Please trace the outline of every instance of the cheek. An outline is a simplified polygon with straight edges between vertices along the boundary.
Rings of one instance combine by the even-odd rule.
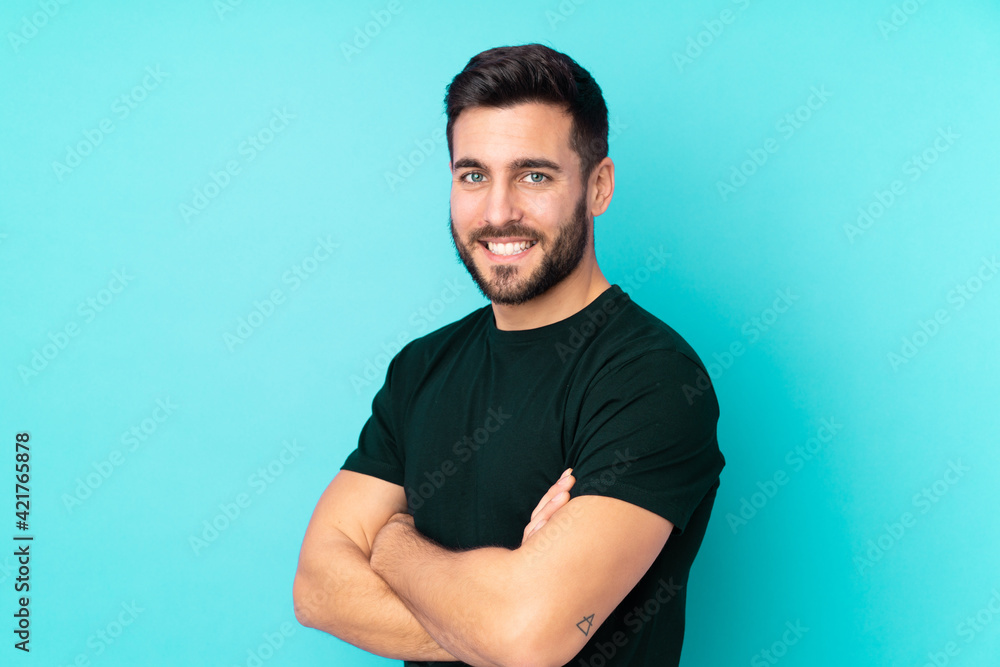
[[[450,198],[450,207],[452,219],[454,220],[456,227],[461,229],[474,221],[477,215],[478,200],[465,194],[459,193],[453,191]]]
[[[559,212],[564,205],[560,198],[554,193],[540,192],[523,197],[519,203],[527,215],[531,216],[537,224],[546,226],[557,225],[560,217]]]

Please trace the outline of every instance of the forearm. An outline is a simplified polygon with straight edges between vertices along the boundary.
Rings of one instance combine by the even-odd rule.
[[[376,539],[371,561],[372,569],[384,579],[416,619],[441,646],[457,658],[474,665],[505,665],[517,660],[524,647],[519,645],[523,628],[530,626],[532,619],[524,618],[523,589],[517,579],[517,556],[514,551],[497,547],[486,547],[464,552],[452,552],[423,537],[413,526],[395,522],[388,525]]]
[[[295,577],[294,592],[296,615],[303,624],[328,633],[371,653],[394,659],[415,660],[456,661],[455,657],[438,644],[382,578],[372,570],[369,560],[359,547],[345,538],[331,543],[319,558],[313,557],[312,562],[302,563]]]

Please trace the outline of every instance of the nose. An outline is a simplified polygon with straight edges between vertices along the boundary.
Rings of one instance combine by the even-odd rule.
[[[485,223],[497,227],[501,227],[512,221],[518,222],[522,220],[523,214],[515,189],[509,184],[500,179],[492,184],[485,196],[482,218]]]

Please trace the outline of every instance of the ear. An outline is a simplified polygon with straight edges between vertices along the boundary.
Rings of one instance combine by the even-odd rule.
[[[589,210],[592,215],[596,217],[604,213],[610,205],[614,188],[614,164],[610,157],[605,157],[595,168],[588,182]]]

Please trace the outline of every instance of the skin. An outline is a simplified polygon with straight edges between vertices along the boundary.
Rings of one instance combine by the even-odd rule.
[[[474,108],[463,111],[454,124],[451,203],[453,242],[472,257],[474,269],[488,280],[487,298],[491,298],[497,328],[504,330],[524,330],[555,323],[581,310],[611,285],[597,265],[592,234],[593,218],[608,209],[614,189],[614,163],[606,156],[584,184],[580,176],[580,158],[569,144],[572,117],[551,104],[527,103],[506,109]],[[564,280],[526,303],[516,305],[499,303],[490,297],[506,288],[512,292],[528,283],[547,257],[556,252],[554,241],[563,227],[572,222],[572,215],[581,199],[588,222],[587,244],[579,264]],[[523,257],[514,259],[496,257],[476,241],[488,239],[507,240],[540,240]],[[557,169],[538,167],[515,167],[513,161],[526,158],[550,161]]]
[[[563,665],[575,655],[659,556],[674,524],[649,511],[617,499],[593,495],[569,497],[574,480],[568,469],[538,502],[517,549],[486,547],[453,553],[417,532],[401,486],[349,471],[340,471],[319,501],[305,535],[294,586],[295,610],[299,622],[339,637],[370,652],[397,659],[445,661],[459,659],[474,665]],[[593,242],[593,218],[607,210],[614,188],[614,164],[606,157],[583,182],[579,158],[570,145],[571,117],[552,104],[526,103],[505,109],[477,108],[463,110],[453,127],[451,231],[459,255],[490,302],[498,329],[526,330],[557,322],[581,310],[610,286],[597,265]],[[489,252],[480,241],[537,240],[530,250],[517,257],[499,257]],[[593,626],[586,636],[575,624],[592,614]]]
[[[310,520],[301,551],[293,588],[295,614],[301,624],[329,633],[371,653],[394,659],[452,661],[458,659],[439,645],[397,595],[371,567],[373,540],[391,521],[413,522],[406,513],[406,498],[401,486],[347,470],[340,470],[322,496]],[[540,500],[525,528],[522,544],[568,502],[575,479],[568,468]]]

